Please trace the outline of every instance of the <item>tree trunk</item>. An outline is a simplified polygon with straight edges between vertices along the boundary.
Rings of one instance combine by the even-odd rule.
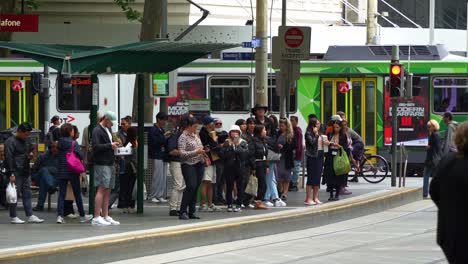
[[[161,27],[161,21],[162,1],[145,0],[143,18],[141,26],[140,37],[140,41],[150,41],[155,40],[159,38]],[[145,96],[144,109],[144,123],[153,123],[153,106],[154,100],[149,96],[152,88],[150,81],[150,75],[145,73],[145,92],[147,92],[148,96]],[[138,98],[137,79],[135,85],[133,101],[133,110],[132,115],[134,120],[137,120],[137,110]]]
[[[15,13],[16,4],[17,0],[0,0],[0,14],[11,14]],[[0,32],[0,41],[11,41],[12,36],[12,32]],[[0,49],[0,56],[1,58],[5,58],[9,56],[11,50],[7,49]]]

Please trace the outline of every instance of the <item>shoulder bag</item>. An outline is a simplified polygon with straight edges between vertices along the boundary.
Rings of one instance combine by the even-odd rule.
[[[351,171],[351,167],[349,159],[347,154],[344,150],[342,146],[341,149],[333,159],[333,168],[335,172],[335,175],[340,176],[338,175],[343,175],[347,174]]]
[[[78,175],[85,172],[85,170],[84,166],[80,160],[74,152],[74,147],[75,141],[72,141],[71,151],[67,153],[66,152],[67,169],[71,172]]]

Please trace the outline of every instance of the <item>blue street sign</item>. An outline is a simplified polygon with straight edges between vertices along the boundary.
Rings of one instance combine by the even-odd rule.
[[[242,42],[242,47],[245,48],[251,48],[254,46],[252,44],[254,43],[250,42]]]
[[[248,52],[224,52],[226,53],[222,53],[222,60],[229,60],[233,61],[234,60],[238,61],[247,60],[254,60],[255,56],[254,57],[254,53]]]

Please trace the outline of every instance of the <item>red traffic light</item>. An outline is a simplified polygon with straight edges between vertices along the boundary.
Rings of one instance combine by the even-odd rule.
[[[395,76],[399,76],[401,74],[402,70],[402,65],[397,64],[399,65],[391,65],[391,71],[390,69],[391,74]]]

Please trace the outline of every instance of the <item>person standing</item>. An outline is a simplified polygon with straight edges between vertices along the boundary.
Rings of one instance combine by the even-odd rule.
[[[352,161],[359,172],[360,169],[361,163],[361,161],[365,151],[365,147],[364,142],[361,136],[354,130],[348,126],[348,121],[344,119],[342,120],[345,131],[350,138],[352,143],[351,144],[352,149],[351,153]],[[353,179],[349,180],[352,182],[358,182],[358,173],[355,172]],[[341,194],[347,195],[352,193],[350,192],[344,188],[343,187]]]
[[[115,225],[119,225],[120,223],[109,216],[109,209],[108,211],[110,194],[115,185],[115,166],[114,168],[115,159],[114,150],[118,148],[118,143],[113,141],[111,128],[116,117],[114,112],[108,111],[104,115],[99,124],[94,129],[92,132],[92,142],[94,165],[95,185],[97,188],[95,199],[95,206],[94,217],[92,221],[92,225],[102,226]]]
[[[197,136],[198,123],[197,119],[193,117],[184,117],[188,120],[182,122],[187,125],[180,137],[178,141],[178,146],[180,154],[182,172],[186,186],[184,191],[180,209],[179,219],[183,220],[194,219],[201,219],[195,215],[196,207],[197,191],[201,183],[204,172],[205,160],[207,157],[204,148],[198,135]]]
[[[223,159],[219,159],[215,161],[216,173],[216,182],[214,185],[214,191],[213,189],[214,197],[214,201],[215,205],[225,205],[226,201],[223,196],[224,186],[225,186],[224,167],[224,163]],[[216,118],[215,127],[216,135],[218,146],[224,145],[225,140],[229,137],[227,131],[223,130],[223,123],[220,118]]]
[[[291,171],[294,167],[294,150],[296,147],[296,141],[292,127],[290,122],[285,118],[281,118],[279,121],[279,134],[276,142],[276,146],[279,151],[281,155],[280,161],[278,162],[277,169],[278,174],[277,177],[279,182],[280,190],[282,190],[282,195],[281,199],[286,202],[287,200],[289,185],[291,178]]]
[[[307,170],[306,199],[305,197],[304,204],[307,205],[312,205],[321,204],[321,202],[318,198],[318,193],[322,174],[323,166],[323,158],[324,154],[323,147],[326,143],[323,139],[320,130],[321,122],[316,118],[312,118],[308,125],[305,135],[306,148]]]
[[[70,182],[81,219],[80,220],[81,223],[89,222],[93,217],[90,215],[86,215],[84,209],[81,193],[81,186],[80,175],[72,172],[68,169],[67,158],[66,159],[67,153],[73,153],[82,161],[82,156],[79,144],[73,139],[74,135],[73,125],[66,123],[60,127],[61,137],[58,144],[59,150],[58,158],[59,160],[58,173],[57,177],[59,189],[59,193],[57,205],[57,218],[56,222],[59,224],[65,224],[64,215],[64,205],[68,182]]]
[[[180,158],[180,152],[178,146],[178,141],[185,127],[181,121],[181,123],[174,133],[172,133],[168,140],[168,150],[169,169],[172,176],[172,185],[169,203],[169,216],[179,216],[179,211],[181,204],[184,191],[186,187],[184,179],[182,172]]]
[[[132,196],[136,180],[137,168],[137,150],[139,145],[138,142],[138,129],[135,127],[129,127],[126,131],[124,145],[131,144],[132,154],[124,157],[124,163],[123,165],[124,173],[120,174],[121,180],[120,178],[121,187],[119,195],[119,208],[121,208],[123,213],[135,213],[135,201]]]
[[[128,203],[124,205],[121,204],[123,196],[121,193],[122,185],[122,178],[126,177],[126,166],[125,168],[126,163],[130,162],[132,158],[130,154],[125,156],[117,156],[116,159],[118,175],[116,178],[116,186],[111,192],[111,196],[109,204],[109,209],[113,208],[115,201],[118,200],[118,204],[117,207],[122,210],[123,213],[128,213],[128,207],[129,209]],[[128,131],[131,127],[132,123],[132,119],[130,116],[126,116],[120,119],[120,128],[117,132],[113,138],[118,140],[118,141],[122,146],[126,146],[129,142],[127,140]],[[134,141],[131,146],[134,147]]]
[[[254,129],[254,134],[253,138],[252,143],[248,145],[249,150],[252,154],[252,159],[251,163],[254,164],[252,173],[257,177],[258,181],[258,187],[256,200],[255,205],[255,209],[268,209],[263,203],[265,197],[265,193],[267,188],[266,177],[268,165],[267,161],[268,151],[266,142],[267,132],[263,125],[256,125]]]
[[[292,171],[292,175],[291,180],[289,187],[289,191],[297,192],[298,190],[298,185],[300,170],[301,172],[302,163],[304,156],[304,149],[303,140],[304,136],[301,128],[299,127],[298,122],[298,117],[296,116],[290,116],[290,121],[293,129],[295,140],[296,138],[296,144],[294,156],[294,167]]]
[[[256,124],[263,125],[267,131],[267,133],[269,136],[273,134],[274,134],[273,127],[272,123],[266,115],[268,110],[268,106],[263,106],[259,104],[256,104],[251,110],[251,114],[255,116],[255,120]]]
[[[453,120],[453,116],[451,112],[447,112],[443,114],[443,121],[447,126],[445,133],[442,149],[444,155],[453,152],[457,152],[457,148],[454,142],[454,137],[455,131],[458,127],[458,123],[457,122]]]
[[[245,163],[245,171],[243,180],[244,186],[244,191],[248,184],[253,171],[255,171],[255,159],[253,150],[250,145],[254,144],[254,130],[256,125],[254,118],[248,118],[245,123],[246,123],[246,131],[241,134],[241,138],[245,140],[249,147],[249,151],[248,162]],[[253,209],[255,207],[252,203],[254,197],[251,195],[244,192],[244,198],[243,205],[247,208]]]
[[[423,180],[423,198],[427,198],[429,193],[429,180],[432,175],[435,168],[438,164],[442,157],[442,152],[440,138],[438,134],[439,127],[439,123],[433,119],[427,122],[427,127],[429,134],[428,144],[426,154],[424,165]]]
[[[435,169],[433,179],[430,185],[430,194],[432,199],[438,208],[437,235],[437,242],[442,249],[449,263],[468,263],[468,242],[467,238],[468,234],[468,209],[466,201],[468,201],[468,180],[467,176],[468,166],[468,121],[460,124],[455,133],[454,138],[454,142],[457,149],[457,153],[451,153],[444,156]]]
[[[49,148],[53,142],[58,142],[61,136],[60,130],[60,126],[61,122],[60,118],[58,115],[54,115],[51,119],[50,122],[52,125],[49,129],[47,135],[46,133],[46,137],[45,141],[47,147]]]
[[[22,200],[25,213],[29,223],[41,223],[45,221],[37,217],[38,216],[33,215],[31,198],[32,196],[31,191],[30,162],[34,155],[33,150],[34,150],[33,146],[28,140],[31,135],[32,131],[31,125],[27,123],[24,123],[19,125],[15,134],[7,139],[4,144],[5,152],[5,162],[6,176],[9,177],[11,183],[16,183],[17,197],[22,197]],[[9,205],[10,217],[10,222],[13,224],[22,224],[26,222],[17,217],[17,203]]]
[[[148,134],[148,158],[152,160],[153,168],[152,177],[151,190],[148,196],[149,200],[154,203],[166,203],[166,192],[167,170],[167,165],[165,161],[166,157],[166,141],[169,136],[171,132],[165,132],[164,127],[168,119],[167,113],[163,112],[159,112],[156,116],[156,122]]]
[[[246,141],[241,138],[241,130],[238,125],[233,125],[229,132],[229,137],[226,141],[221,149],[221,155],[224,160],[226,181],[226,190],[227,212],[240,212],[244,197],[243,198],[244,190],[243,177],[244,173],[245,163],[248,157],[249,148]],[[233,208],[233,196],[234,183],[237,187],[237,194],[236,207]]]

